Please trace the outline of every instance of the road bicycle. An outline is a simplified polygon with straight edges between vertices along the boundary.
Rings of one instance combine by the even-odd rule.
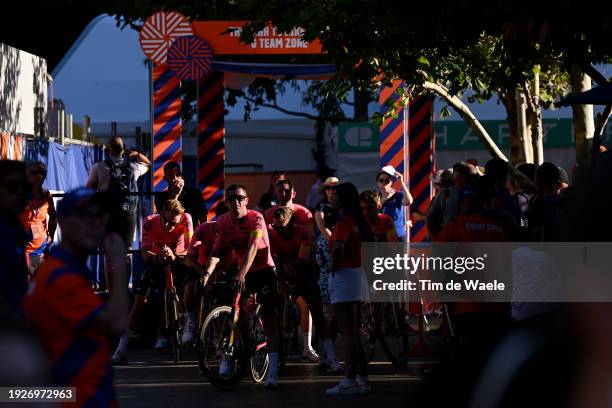
[[[233,295],[232,283],[220,280],[216,280],[207,283],[205,287],[199,286],[199,290],[201,294],[200,301],[199,318],[197,328],[197,333],[201,333],[206,318],[210,313],[211,311],[220,306],[227,306],[231,304]],[[205,348],[200,336],[198,336],[196,344],[198,359],[198,365],[200,374],[205,374]],[[212,275],[215,276],[216,272]]]
[[[163,293],[164,319],[164,327],[168,336],[170,349],[173,354],[175,365],[180,361],[181,353],[181,340],[183,328],[182,322],[184,313],[182,303],[179,299],[176,288],[174,284],[173,269],[171,262],[164,265],[165,281],[165,287]]]
[[[383,350],[389,361],[397,368],[402,368],[406,367],[410,348],[409,335],[407,328],[404,322],[404,313],[399,303],[385,302],[387,303],[377,303],[371,304],[367,303],[362,306],[360,333],[361,339],[368,361],[372,361],[374,357],[376,348],[376,343],[379,342]]]
[[[279,362],[281,367],[284,367],[291,347],[296,347],[299,345],[298,341],[300,320],[299,320],[297,308],[294,301],[290,298],[283,301],[279,319],[279,331],[281,343],[281,351],[279,357]]]
[[[255,294],[248,294],[244,296],[238,291],[234,296],[231,306],[220,306],[213,309],[206,318],[199,333],[199,363],[202,372],[212,384],[222,389],[229,389],[241,382],[248,369],[254,382],[259,383],[265,378],[269,365],[267,341],[261,317],[261,306],[257,303]]]
[[[363,304],[360,331],[361,338],[368,360],[371,361],[374,357],[377,342],[380,344],[388,360],[397,368],[406,368],[409,357],[419,355],[437,355],[426,347],[422,329],[412,328],[406,321],[406,314],[401,303],[385,302],[386,303]],[[452,353],[456,342],[456,338],[453,328],[449,312],[446,305],[442,305],[442,326],[435,331],[443,338],[442,352],[448,354]],[[423,316],[423,321],[426,321],[426,316]]]

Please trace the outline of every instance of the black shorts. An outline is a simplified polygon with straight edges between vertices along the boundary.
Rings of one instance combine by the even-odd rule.
[[[136,288],[136,293],[138,294],[145,295],[149,288],[163,290],[166,284],[165,277],[165,269],[163,264],[152,262],[150,261],[145,263],[144,271]],[[172,266],[173,268],[174,286],[178,291],[182,291],[185,284],[198,279],[197,274],[190,268],[179,262],[174,262]]]
[[[274,267],[255,271],[249,271],[246,276],[245,285],[247,291],[251,293],[256,293],[258,302],[261,306],[262,314],[270,316],[276,316],[279,307],[281,303],[281,298],[278,292],[277,284],[278,280],[275,268]]]
[[[285,277],[290,286],[290,293],[293,300],[297,299],[299,297],[303,297],[309,305],[316,301],[322,302],[318,280],[314,275],[308,274],[309,275],[299,274],[299,276],[293,278],[291,277]]]
[[[130,250],[134,240],[134,235],[136,228],[136,224],[138,220],[138,213],[129,213],[119,210],[113,210],[111,214],[107,228],[109,232],[116,232],[124,239],[129,250]]]

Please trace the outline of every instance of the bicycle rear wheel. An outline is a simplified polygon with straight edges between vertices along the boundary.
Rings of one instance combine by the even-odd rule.
[[[199,333],[197,346],[199,366],[202,372],[211,383],[221,389],[229,389],[239,383],[244,377],[249,362],[247,358],[248,347],[240,323],[233,332],[233,339],[230,345],[230,339],[232,332],[232,323],[233,311],[230,306],[221,306],[212,310],[206,318]]]
[[[374,307],[374,316],[378,339],[385,354],[394,367],[398,368],[402,368],[406,367],[408,360],[408,352],[410,348],[409,337],[405,328],[403,314],[400,305],[396,303],[377,303]]]
[[[180,361],[181,349],[181,335],[182,337],[180,319],[180,307],[176,295],[172,293],[166,292],[164,294],[166,309],[165,318],[166,316],[166,328],[171,350],[173,354],[175,365]]]
[[[294,342],[295,333],[297,330],[295,311],[294,305],[291,301],[287,300],[283,304],[279,321],[279,333],[281,344],[281,351],[279,355],[279,362],[281,367],[284,367],[291,348],[295,345]]]
[[[359,332],[361,341],[365,351],[366,359],[369,362],[373,360],[375,352],[377,333],[374,323],[374,319],[372,313],[374,313],[370,304],[363,304],[361,311],[361,318]]]
[[[250,326],[250,364],[251,376],[254,382],[259,383],[265,378],[269,365],[267,340],[260,313],[261,307],[257,306],[256,310],[251,317]]]

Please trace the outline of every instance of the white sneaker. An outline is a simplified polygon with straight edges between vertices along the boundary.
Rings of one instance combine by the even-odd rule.
[[[320,361],[320,357],[317,354],[313,349],[309,349],[309,350],[304,351],[302,355],[302,359],[305,359],[311,362],[315,362],[316,363]]]
[[[344,378],[335,386],[326,390],[325,395],[355,395],[360,392],[359,388],[355,380],[351,380]]]
[[[157,351],[164,350],[168,348],[168,341],[165,337],[161,336],[159,336],[154,346],[154,349]]]
[[[219,374],[221,377],[225,377],[229,376],[232,372],[233,366],[232,368],[232,363],[224,358],[223,357],[219,368]]]
[[[195,336],[195,325],[191,320],[187,320],[184,327],[182,335],[181,342],[184,344],[192,343]]]
[[[271,370],[269,369],[265,379],[264,382],[266,390],[267,389],[277,389],[278,387],[278,376],[276,370]]]

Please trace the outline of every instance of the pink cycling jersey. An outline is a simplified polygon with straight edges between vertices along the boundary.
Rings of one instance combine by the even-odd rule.
[[[266,269],[274,266],[271,254],[268,233],[263,216],[259,213],[252,210],[248,210],[247,215],[237,220],[233,220],[231,214],[228,213],[221,216],[217,219],[218,230],[211,256],[219,258],[221,253],[228,249],[233,249],[238,260],[239,264],[245,261],[248,253],[249,245],[256,239],[258,249],[250,270],[251,271]]]
[[[193,225],[191,216],[187,213],[183,213],[180,220],[179,224],[175,226],[172,231],[168,231],[164,230],[161,224],[161,218],[160,214],[152,214],[146,217],[143,223],[142,231],[141,248],[155,253],[159,253],[160,249],[165,245],[169,246],[174,253],[182,253],[186,251],[189,243],[193,234]]]

